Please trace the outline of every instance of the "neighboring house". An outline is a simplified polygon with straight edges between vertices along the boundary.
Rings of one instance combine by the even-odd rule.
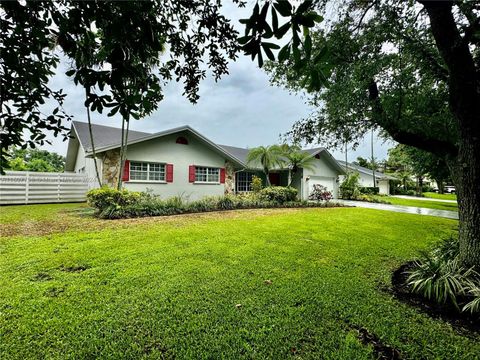
[[[373,170],[354,164],[350,163],[347,164],[345,161],[339,160],[336,161],[342,166],[345,171],[351,171],[359,173],[359,182],[360,186],[365,187],[374,187],[373,176]],[[375,186],[379,188],[379,193],[389,195],[390,193],[390,180],[398,180],[398,179],[390,175],[375,170]],[[343,175],[340,180],[343,181]]]
[[[153,134],[135,131],[129,131],[126,163],[122,178],[124,188],[139,191],[150,191],[163,197],[182,196],[191,200],[198,199],[204,196],[246,192],[251,191],[251,183],[253,174],[265,180],[260,168],[246,164],[248,149],[216,144],[187,125]],[[298,189],[300,198],[307,199],[314,184],[322,184],[337,197],[338,191],[339,176],[345,174],[344,170],[325,148],[305,150],[317,159],[314,164],[314,170],[300,169],[292,180],[292,185]],[[103,183],[110,186],[116,186],[119,174],[119,157],[121,129],[98,125],[92,125],[97,160]],[[73,121],[66,159],[66,171],[86,174],[90,180],[90,187],[99,187],[95,177],[94,163],[87,123]],[[287,186],[288,173],[287,169],[276,169],[268,176],[272,185]]]

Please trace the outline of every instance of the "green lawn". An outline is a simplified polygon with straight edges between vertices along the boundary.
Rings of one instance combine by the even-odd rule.
[[[457,200],[457,198],[456,194],[440,194],[433,192],[426,192],[422,194],[428,198],[438,199],[445,200]]]
[[[392,204],[397,205],[411,206],[418,207],[428,208],[442,210],[458,211],[458,204],[456,203],[439,202],[426,200],[406,199],[402,198],[388,197],[382,197],[379,199],[387,201]]]
[[[280,359],[292,357],[303,359],[375,359],[372,348],[359,341],[356,327],[364,327],[384,343],[400,350],[404,359],[475,359],[480,353],[480,336],[463,334],[441,320],[433,318],[394,299],[389,291],[391,271],[439,239],[454,232],[458,222],[447,219],[355,208],[251,210],[167,217],[109,221],[93,219],[87,210],[72,206],[10,207],[1,209],[0,230],[3,236],[0,241],[0,359],[106,359],[171,358]],[[31,221],[26,211],[47,212]]]

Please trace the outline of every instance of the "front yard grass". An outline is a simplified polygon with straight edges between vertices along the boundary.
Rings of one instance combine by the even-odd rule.
[[[0,339],[0,359],[173,358],[279,359],[293,357],[305,359],[371,359],[376,357],[371,346],[359,340],[357,328],[364,328],[383,343],[397,349],[404,358],[425,359],[475,359],[480,355],[480,335],[461,332],[442,320],[433,318],[395,299],[389,291],[391,271],[439,239],[450,235],[457,227],[458,221],[431,217],[355,208],[248,210],[167,217],[108,221],[93,219],[89,210],[77,205],[63,207],[44,205],[42,209],[31,206],[30,211],[46,211],[48,215],[30,219],[25,207],[0,208]]]
[[[422,194],[428,198],[438,199],[445,200],[457,200],[457,198],[456,194],[441,194],[433,192],[426,192]]]
[[[427,200],[420,200],[412,199],[398,198],[390,196],[388,197],[380,197],[381,200],[385,200],[394,205],[398,205],[418,207],[434,209],[454,211],[458,211],[458,203],[439,202]]]

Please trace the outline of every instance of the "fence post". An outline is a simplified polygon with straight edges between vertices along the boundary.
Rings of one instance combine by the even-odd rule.
[[[25,183],[25,203],[28,204],[29,202],[29,172],[26,172]]]
[[[57,199],[59,203],[61,199],[61,174],[58,174],[57,179]]]

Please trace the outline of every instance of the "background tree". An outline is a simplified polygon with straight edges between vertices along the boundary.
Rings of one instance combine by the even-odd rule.
[[[277,145],[273,145],[269,146],[261,146],[250,149],[247,155],[247,164],[251,166],[261,166],[266,179],[267,186],[271,186],[269,177],[270,171],[276,167],[278,167],[282,164],[283,158],[282,160],[283,153],[282,149]]]
[[[351,129],[355,140],[360,140],[368,131],[377,130],[400,143],[418,148],[445,158],[457,189],[459,205],[459,224],[460,258],[465,266],[480,266],[480,121],[480,98],[479,85],[480,52],[478,48],[480,37],[479,3],[469,1],[363,1],[351,0],[340,3],[328,0],[317,2],[318,11],[335,8],[335,17],[325,26],[312,33],[309,42],[305,41],[298,52],[288,53],[288,44],[280,50],[278,56],[280,63],[271,67],[273,82],[285,85],[291,89],[310,91],[312,104],[318,109],[312,116],[296,123],[291,133],[294,140],[317,141],[337,145],[342,141],[346,128]]]
[[[62,53],[72,66],[65,75],[71,76],[75,83],[85,88],[87,95],[86,105],[93,112],[102,112],[106,107],[109,115],[121,114],[122,128],[128,129],[130,120],[142,118],[155,110],[163,97],[162,89],[166,82],[174,79],[184,83],[184,94],[192,103],[197,101],[200,81],[205,78],[208,68],[216,79],[227,73],[227,62],[236,58],[239,47],[236,40],[238,35],[229,21],[220,12],[220,3],[205,1],[160,1],[122,2],[114,1],[74,2],[65,1],[51,2],[31,2],[12,1],[2,2],[0,12],[1,16],[2,41],[0,45],[2,60],[0,65],[1,129],[0,171],[7,165],[6,150],[14,146],[33,147],[45,143],[46,131],[50,130],[55,135],[69,136],[64,121],[67,117],[61,106],[65,96],[61,91],[50,89],[49,79],[54,74]],[[48,99],[55,99],[59,105],[53,109],[40,109]],[[128,132],[124,131],[121,138],[122,145],[128,142]],[[126,147],[122,146],[121,166],[125,157]],[[31,135],[25,141],[25,131]],[[239,5],[244,5],[241,1],[232,0]]]
[[[308,153],[302,150],[300,146],[284,144],[280,146],[281,154],[281,167],[287,167],[288,171],[288,186],[291,186],[294,176],[298,173],[299,169],[308,169],[313,170],[315,158]]]
[[[45,150],[33,149],[21,149],[17,148],[10,151],[9,158],[10,158],[9,165],[9,169],[17,171],[25,171],[48,172],[63,172],[65,164],[65,157],[62,156],[54,152],[50,152]]]

